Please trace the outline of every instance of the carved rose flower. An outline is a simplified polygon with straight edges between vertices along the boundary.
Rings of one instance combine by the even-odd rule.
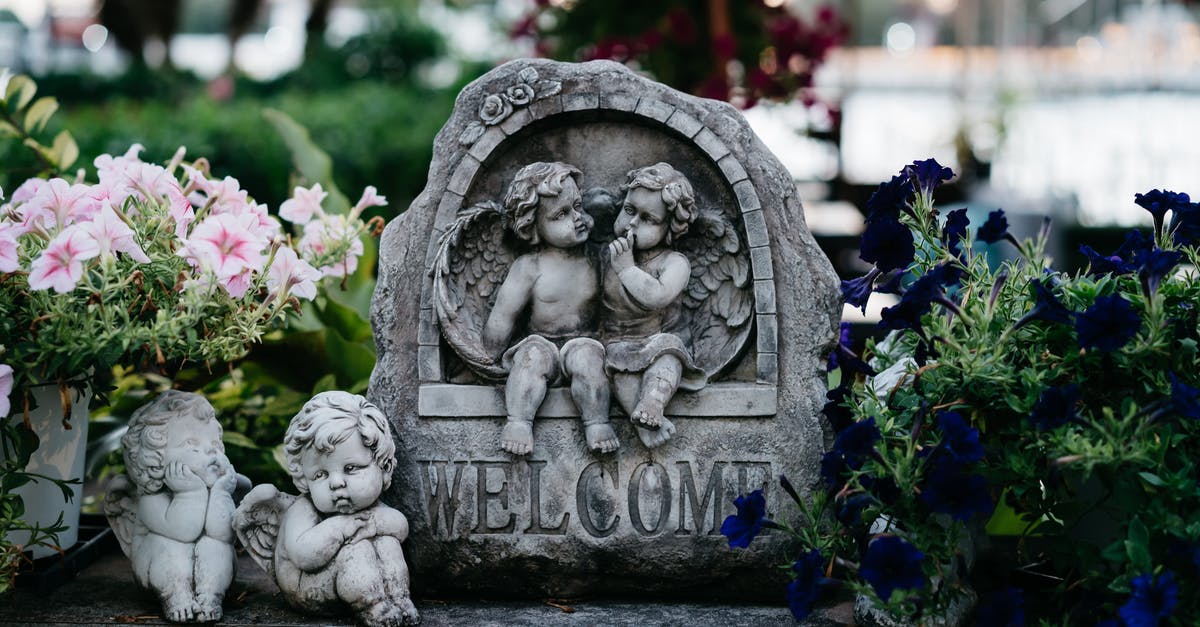
[[[526,83],[519,83],[508,88],[505,93],[505,97],[513,106],[518,107],[527,105],[535,99],[535,92],[532,86]]]
[[[494,125],[504,120],[513,110],[512,104],[505,98],[498,94],[491,94],[486,97],[481,106],[479,113],[480,120],[489,125]]]

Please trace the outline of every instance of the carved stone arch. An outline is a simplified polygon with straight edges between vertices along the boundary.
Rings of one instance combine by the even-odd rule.
[[[464,133],[459,142],[465,151],[452,171],[434,217],[433,231],[440,234],[450,226],[461,208],[480,201],[501,198],[506,184],[520,167],[535,160],[564,161],[583,168],[586,186],[597,185],[611,189],[623,182],[623,174],[631,168],[669,160],[692,180],[698,198],[729,207],[727,214],[740,229],[742,241],[749,249],[755,301],[754,327],[750,337],[755,362],[748,367],[757,383],[769,385],[776,382],[778,335],[775,306],[774,270],[769,249],[770,240],[761,202],[745,167],[717,133],[683,109],[652,96],[620,92],[587,91],[549,94],[524,106],[516,107],[495,124],[476,123],[478,131]],[[421,381],[443,381],[441,369],[444,348],[437,343],[437,323],[433,315],[423,315],[420,322],[430,343],[421,347],[435,355],[419,361]],[[432,265],[438,242],[432,238],[426,255],[427,267]],[[640,144],[637,154],[621,154],[621,144]],[[578,139],[609,140],[606,146],[583,145]],[[431,309],[428,290],[422,295],[422,312]],[[515,84],[536,85],[538,78],[523,81],[519,72]],[[630,158],[623,163],[607,158],[613,152]],[[680,166],[680,151],[693,153]],[[599,170],[605,170],[599,177],[587,178]],[[607,132],[622,128],[622,133]]]

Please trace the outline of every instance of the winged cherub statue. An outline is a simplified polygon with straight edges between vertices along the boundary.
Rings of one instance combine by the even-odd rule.
[[[104,510],[125,554],[131,559],[136,583],[159,596],[165,618],[175,622],[209,622],[221,619],[223,597],[233,578],[236,562],[231,524],[237,475],[224,453],[222,431],[211,405],[201,395],[169,390],[133,413],[122,441],[127,474],[116,475],[109,483]]]
[[[233,529],[254,560],[271,575],[290,604],[304,611],[321,614],[338,614],[351,609],[360,623],[371,627],[419,624],[419,615],[409,596],[409,575],[401,545],[409,533],[405,515],[378,500],[390,484],[395,463],[395,446],[382,412],[361,396],[333,390],[316,395],[291,422],[284,439],[287,468],[301,496],[280,493],[271,485],[256,486],[234,512]]]

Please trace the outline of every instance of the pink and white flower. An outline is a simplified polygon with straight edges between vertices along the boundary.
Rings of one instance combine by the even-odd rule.
[[[290,294],[310,301],[317,296],[317,287],[315,282],[322,278],[322,273],[307,262],[299,258],[296,252],[291,247],[283,246],[277,250],[271,266],[268,271],[267,282],[268,291],[271,296],[285,298]]]
[[[35,194],[21,207],[25,225],[31,228],[42,228],[54,232],[76,222],[90,221],[99,209],[99,203],[92,195],[92,189],[89,185],[77,184],[73,185],[60,178],[55,178],[38,187]]]
[[[364,190],[362,196],[352,210],[350,214],[352,218],[357,218],[366,208],[374,206],[383,206],[387,205],[387,198],[377,194],[377,189],[373,186],[367,186]]]
[[[167,198],[169,204],[168,211],[168,215],[175,221],[175,235],[178,239],[182,240],[186,239],[188,230],[190,226],[195,219],[195,212],[190,201],[185,197],[182,189],[177,188],[168,191]]]
[[[319,218],[325,215],[321,207],[321,203],[328,195],[318,182],[309,189],[297,186],[294,190],[293,197],[282,204],[279,210],[279,217],[295,224],[308,224],[315,216]]]
[[[109,202],[105,201],[96,217],[91,222],[80,224],[81,228],[89,234],[96,243],[102,257],[111,256],[118,252],[127,254],[136,261],[140,263],[149,263],[150,259],[136,241],[134,232],[117,214]]]
[[[344,248],[346,252],[343,257],[320,267],[321,272],[326,276],[335,277],[343,277],[354,272],[357,267],[357,261],[364,251],[364,246],[356,231],[352,229],[344,216],[329,216],[324,219],[307,224],[298,247],[307,259],[314,260],[332,251]]]
[[[0,364],[0,419],[9,416],[11,409],[11,403],[10,398],[13,388],[13,371],[12,367],[6,364]]]
[[[237,274],[227,277],[219,278],[218,282],[229,294],[233,298],[240,299],[245,295],[252,283],[253,273],[248,267]]]
[[[0,223],[0,272],[6,273],[16,271],[20,269],[20,262],[18,254],[19,245],[18,240],[19,235],[15,225]]]
[[[28,279],[29,287],[34,290],[43,290],[52,288],[60,294],[72,291],[83,275],[83,261],[99,256],[99,247],[93,238],[79,225],[70,225],[51,240],[41,255],[32,262]]]
[[[262,251],[266,245],[265,239],[255,233],[256,217],[252,215],[236,216],[228,213],[208,217],[194,228],[179,254],[187,259],[193,266],[214,274],[219,278],[230,278],[246,269],[256,272],[262,272],[265,261]]]

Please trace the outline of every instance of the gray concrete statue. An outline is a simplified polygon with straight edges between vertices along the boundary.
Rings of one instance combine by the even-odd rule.
[[[160,597],[166,619],[176,622],[209,622],[221,619],[223,597],[233,578],[236,563],[231,522],[234,509],[233,492],[239,481],[224,451],[221,429],[211,405],[200,395],[169,390],[134,413],[122,441],[127,474],[119,474],[109,482],[104,510],[125,554],[131,559],[136,582]]]
[[[256,486],[234,512],[233,529],[254,560],[271,575],[290,604],[303,611],[321,614],[335,614],[350,610],[361,623],[370,626],[417,625],[420,617],[409,596],[409,575],[401,545],[409,533],[406,516],[379,501],[380,494],[389,487],[395,463],[395,446],[383,414],[361,396],[334,391],[317,394],[291,422],[285,437],[287,468],[301,496],[281,493],[270,485]]]

